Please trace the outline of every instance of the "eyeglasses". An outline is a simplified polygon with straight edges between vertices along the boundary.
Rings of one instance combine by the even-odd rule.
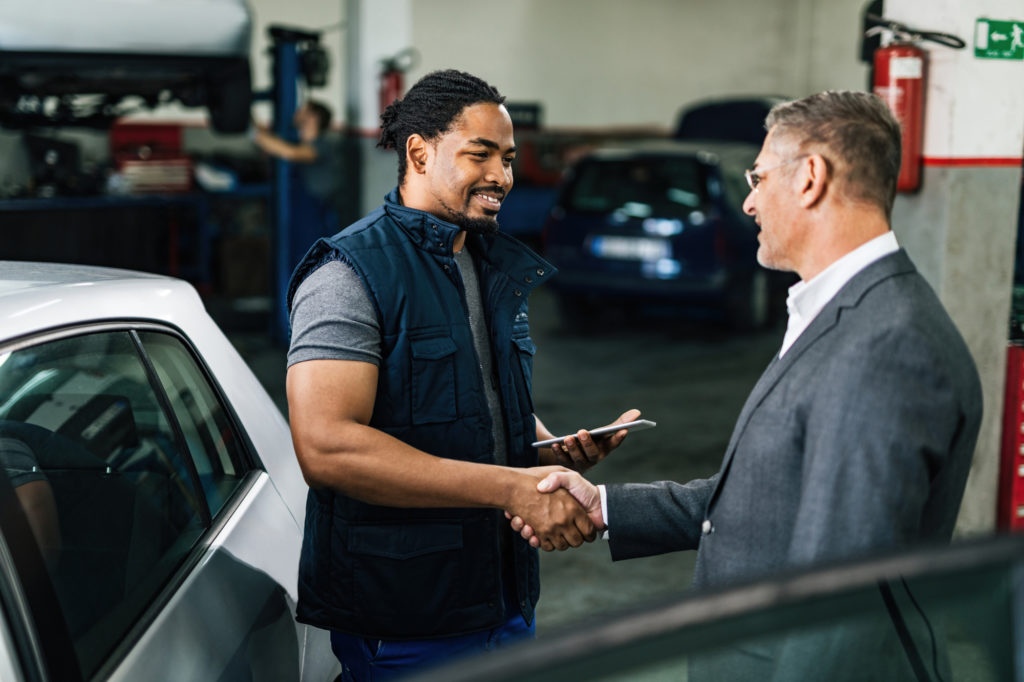
[[[744,171],[745,178],[751,190],[756,192],[758,186],[763,179],[763,175],[767,172],[781,167],[802,159],[809,155],[802,155],[782,162],[770,167],[756,170],[748,169]]]

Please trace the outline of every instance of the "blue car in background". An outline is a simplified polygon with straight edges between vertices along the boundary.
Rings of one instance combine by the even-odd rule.
[[[756,262],[758,228],[753,219],[742,212],[742,203],[749,190],[742,171],[751,166],[760,148],[755,145],[735,142],[655,140],[598,149],[580,159],[569,169],[543,232],[543,253],[561,272],[550,284],[557,296],[563,313],[573,321],[584,321],[601,315],[609,306],[687,306],[716,311],[736,329],[753,330],[769,323],[782,286],[792,280],[788,276],[768,272]]]

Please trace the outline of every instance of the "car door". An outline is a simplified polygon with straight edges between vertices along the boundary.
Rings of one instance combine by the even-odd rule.
[[[100,324],[56,332],[0,348],[0,590],[13,651],[23,679],[108,679],[299,680],[306,629],[295,624],[288,586],[293,584],[302,531],[259,461],[255,449],[211,373],[185,337],[173,328],[150,324]]]

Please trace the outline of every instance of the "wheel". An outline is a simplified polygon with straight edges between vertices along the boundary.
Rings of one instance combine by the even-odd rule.
[[[252,100],[251,79],[248,63],[224,69],[209,79],[207,89],[207,108],[209,113],[211,126],[217,133],[244,133],[250,125]]]
[[[752,331],[765,327],[770,318],[771,304],[769,275],[766,270],[760,268],[737,276],[727,296],[726,309],[730,326],[739,331]]]

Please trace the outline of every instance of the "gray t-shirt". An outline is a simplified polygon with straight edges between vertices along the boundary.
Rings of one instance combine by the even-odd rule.
[[[7,437],[0,437],[0,464],[7,476],[12,487],[17,487],[32,481],[47,479],[46,475],[39,469],[36,457],[28,445],[19,439]]]
[[[323,359],[356,360],[381,365],[381,334],[374,306],[360,277],[347,265],[338,261],[332,261],[321,266],[306,277],[294,294],[291,312],[291,340],[287,358],[288,366],[307,360]]]
[[[316,157],[312,163],[300,164],[299,169],[307,191],[312,196],[326,206],[337,208],[343,181],[343,171],[339,142],[331,133],[323,133],[313,140],[311,144],[315,151]]]
[[[308,360],[327,359],[364,361],[379,366],[381,361],[381,333],[374,306],[361,279],[348,265],[338,261],[331,261],[321,266],[307,276],[294,295],[291,313],[292,337],[287,359],[288,366]],[[505,426],[493,368],[493,362],[475,265],[467,250],[463,249],[454,255],[465,286],[469,320],[493,428],[492,433],[495,444],[494,461],[498,464],[506,464]]]

